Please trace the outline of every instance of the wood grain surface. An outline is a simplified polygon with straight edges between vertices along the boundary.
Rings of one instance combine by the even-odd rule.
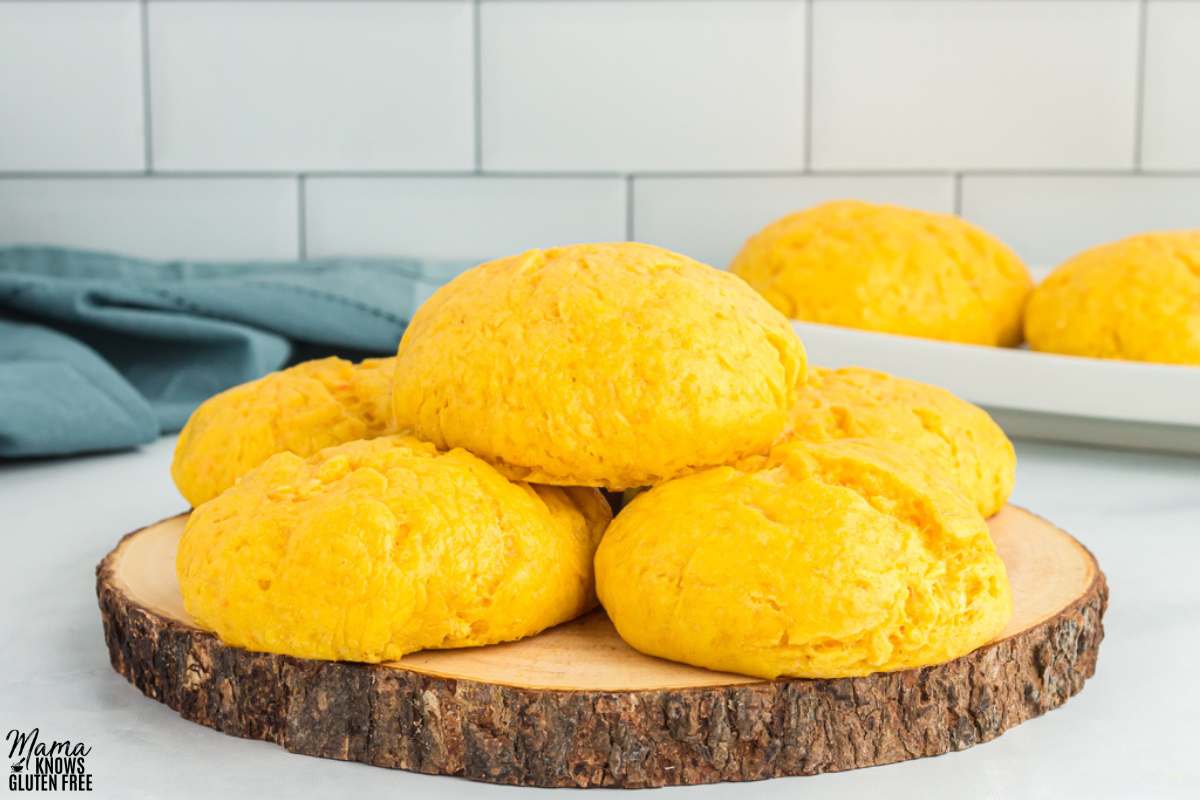
[[[148,696],[173,708],[186,718],[233,735],[272,741],[293,752],[506,784],[641,787],[758,779],[850,769],[945,753],[978,744],[1061,704],[1080,690],[1095,668],[1107,598],[1105,579],[1091,554],[1070,536],[1027,511],[1010,506],[988,522],[1012,582],[1015,616],[1001,638],[957,660],[936,666],[851,679],[770,681],[717,673],[643,655],[624,645],[601,610],[520,642],[478,648],[420,652],[383,665],[315,661],[230,648],[197,627],[181,605],[173,558],[186,516],[173,517],[127,535],[97,568],[97,590],[112,666]]]

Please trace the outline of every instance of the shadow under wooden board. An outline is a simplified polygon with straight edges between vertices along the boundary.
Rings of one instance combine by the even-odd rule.
[[[235,649],[196,627],[182,605],[173,565],[186,514],[170,518],[127,535],[96,569],[99,604],[112,665],[139,689],[187,718],[232,735],[275,742],[292,752],[499,783],[557,787],[639,787],[751,780],[867,767],[965,749],[1066,702],[1094,672],[1108,595],[1104,577],[1092,555],[1072,537],[1027,511],[1009,506],[988,522],[1014,588],[1014,617],[1001,638],[959,659],[931,667],[850,679],[770,681],[718,673],[642,655],[623,643],[601,610],[526,640],[480,648],[421,652],[384,665],[318,661]]]

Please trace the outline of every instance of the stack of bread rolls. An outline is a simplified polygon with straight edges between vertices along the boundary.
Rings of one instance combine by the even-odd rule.
[[[643,652],[696,665],[769,678],[851,676],[937,663],[963,655],[1000,634],[1012,611],[1008,582],[984,520],[1003,506],[1013,485],[1013,446],[986,413],[940,389],[866,370],[813,368],[777,299],[845,320],[831,302],[853,303],[846,293],[795,283],[744,259],[729,273],[655,246],[624,242],[534,250],[479,265],[446,284],[419,309],[392,358],[355,365],[334,358],[300,365],[213,397],[197,411],[179,439],[172,474],[193,506],[176,564],[185,605],[197,621],[233,645],[306,657],[377,662],[422,649],[482,645],[529,636],[602,604],[624,641]],[[922,332],[954,328],[977,341],[1012,343],[1030,282],[1011,254],[979,235],[929,229],[929,253],[969,253],[978,260],[973,272],[937,267],[955,307],[921,319]],[[922,314],[920,293],[907,293],[904,266],[884,283],[899,314]],[[894,246],[886,235],[865,244],[825,243],[828,253]],[[601,491],[637,490],[614,519]],[[986,284],[999,299],[984,312],[976,289]],[[808,236],[788,227],[788,253]],[[862,313],[884,330],[884,316]]]

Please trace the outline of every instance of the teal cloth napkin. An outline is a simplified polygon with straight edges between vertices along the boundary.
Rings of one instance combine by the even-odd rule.
[[[295,361],[332,354],[356,357],[393,353],[413,312],[437,287],[469,265],[462,263],[428,263],[409,259],[231,263],[155,262],[103,253],[43,247],[0,247],[0,457],[55,455],[133,447],[180,428],[195,407],[207,397]]]

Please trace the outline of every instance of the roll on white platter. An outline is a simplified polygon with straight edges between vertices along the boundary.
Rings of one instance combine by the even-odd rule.
[[[1024,348],[1001,348],[944,342],[795,321],[794,326],[806,346],[811,363],[828,367],[861,366],[945,387],[956,394],[986,408],[1011,436],[1101,445],[1162,450],[1200,454],[1200,367],[1117,361],[1034,352]]]

